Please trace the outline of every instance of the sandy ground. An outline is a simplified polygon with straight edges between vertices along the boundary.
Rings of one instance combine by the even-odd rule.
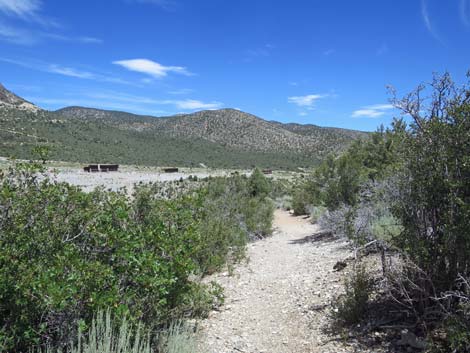
[[[85,172],[77,168],[54,168],[50,170],[49,177],[60,182],[66,182],[80,187],[85,191],[90,191],[98,186],[102,186],[113,191],[117,190],[124,187],[128,190],[132,191],[134,184],[154,182],[159,182],[186,179],[191,175],[200,178],[211,176],[217,176],[228,175],[230,172],[218,170],[209,171],[202,171],[198,170],[194,171],[188,169],[178,173],[166,173],[155,170],[138,170],[129,168],[121,170],[117,172],[101,172],[91,173]]]
[[[340,273],[332,271],[335,263],[351,255],[344,241],[332,241],[312,242],[310,236],[319,230],[317,226],[312,224],[305,218],[291,216],[288,212],[278,210],[275,214],[275,231],[272,237],[250,244],[248,249],[249,263],[238,265],[233,276],[226,273],[218,274],[209,279],[216,281],[225,288],[226,299],[225,304],[220,310],[212,312],[209,317],[201,323],[201,352],[210,353],[257,353],[360,352],[363,350],[348,345],[323,332],[328,322],[328,311],[332,297],[342,290],[343,276],[347,275],[348,269]]]

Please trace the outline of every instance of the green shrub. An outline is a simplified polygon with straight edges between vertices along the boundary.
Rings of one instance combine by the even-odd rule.
[[[117,320],[126,316],[131,323],[141,322],[151,330],[157,329],[188,308],[189,297],[193,296],[189,310],[194,315],[203,313],[205,304],[214,293],[208,287],[199,287],[189,279],[193,273],[206,274],[221,268],[228,261],[236,261],[243,257],[250,233],[266,234],[271,230],[272,202],[267,198],[252,195],[246,178],[240,177],[211,179],[206,186],[183,194],[176,194],[172,200],[158,197],[160,190],[149,186],[140,186],[131,200],[125,192],[108,192],[100,189],[87,193],[67,184],[53,182],[39,175],[30,164],[7,170],[0,178],[0,338],[5,350],[13,352],[27,351],[29,347],[44,344],[62,346],[77,337],[78,322],[90,323],[95,312],[109,309]]]
[[[308,207],[310,203],[310,200],[308,196],[304,191],[305,190],[300,189],[295,191],[292,197],[292,208],[294,212],[294,215],[304,215],[308,214]]]
[[[259,197],[263,198],[267,196],[271,191],[271,184],[261,171],[257,168],[255,168],[249,178],[248,184],[251,195],[255,197]]]
[[[368,301],[373,288],[373,283],[369,275],[362,264],[356,264],[354,271],[351,276],[345,280],[345,292],[336,298],[334,305],[333,315],[336,322],[341,325],[351,325],[359,323],[366,316]]]
[[[375,238],[389,242],[393,239],[400,235],[404,228],[400,225],[400,221],[392,215],[385,215],[374,220],[371,225],[371,230]]]
[[[275,206],[277,209],[281,209],[286,211],[290,211],[292,208],[292,196],[288,195],[285,195],[281,197],[277,197],[275,200]]]
[[[313,223],[317,223],[322,216],[324,215],[327,210],[327,208],[323,206],[313,206],[311,207],[310,208],[310,214],[311,222]]]
[[[185,294],[182,300],[182,304],[179,309],[180,313],[178,316],[192,317],[207,317],[210,311],[216,309],[224,303],[225,296],[224,298],[223,288],[216,282],[213,281],[208,284],[195,283],[191,286],[191,290]]]
[[[460,87],[453,82],[449,74],[441,75],[436,75],[430,85],[422,85],[415,91],[396,102],[403,112],[413,117],[414,122],[406,133],[403,143],[404,169],[398,184],[398,195],[393,212],[403,226],[403,230],[395,239],[395,245],[404,251],[410,259],[428,279],[430,284],[412,297],[415,313],[426,316],[428,311],[440,306],[433,298],[438,294],[456,290],[456,281],[459,276],[469,277],[470,273],[470,136],[470,82]],[[445,311],[453,312],[458,309],[461,300],[453,300]],[[423,95],[430,96],[429,100],[422,100]],[[417,277],[410,280],[420,283]]]

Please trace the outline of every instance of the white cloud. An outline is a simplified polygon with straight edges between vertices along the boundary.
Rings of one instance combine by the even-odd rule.
[[[158,109],[154,109],[151,107],[144,107],[127,103],[122,103],[118,101],[88,98],[61,98],[53,99],[37,96],[26,96],[25,99],[39,105],[46,105],[47,108],[54,109],[60,108],[66,106],[82,106],[103,109],[108,109],[124,111],[138,114],[153,115],[168,115],[172,113],[170,112]]]
[[[421,0],[421,15],[424,23],[428,31],[437,41],[442,42],[442,41],[436,30],[434,28],[432,24],[427,6],[427,0]]]
[[[41,1],[37,0],[0,0],[0,11],[6,14],[11,16],[15,16],[25,18],[29,18],[35,16],[40,9],[42,5]]]
[[[76,69],[68,67],[66,67],[54,64],[50,64],[52,65],[49,65],[46,71],[59,74],[66,76],[79,78],[86,79],[94,79],[97,77],[92,73],[84,71],[80,71]]]
[[[17,44],[26,45],[31,45],[49,39],[61,41],[67,41],[94,44],[102,43],[102,40],[97,38],[88,36],[70,37],[60,34],[46,32],[38,30],[19,28],[5,25],[0,23],[0,40],[6,41]],[[7,16],[18,18],[26,21],[35,23],[47,28],[54,27],[61,27],[55,20],[45,17],[40,13],[43,5],[42,0],[0,0],[0,12]]]
[[[60,34],[44,32],[45,33],[38,33],[38,36],[45,37],[43,38],[49,39],[66,42],[75,42],[87,44],[99,44],[103,43],[103,40],[95,37],[86,36],[72,37],[67,36]]]
[[[37,61],[12,59],[3,57],[0,57],[0,61],[15,65],[29,69],[61,75],[75,78],[93,80],[103,82],[108,82],[128,85],[139,86],[134,83],[124,80],[120,78],[111,76],[107,74],[86,71],[53,63],[46,63],[42,61]]]
[[[288,102],[296,105],[300,107],[305,108],[310,110],[313,109],[314,105],[316,101],[327,96],[328,95],[314,94],[308,94],[310,95],[300,96],[296,96],[288,97]]]
[[[184,75],[189,76],[194,75],[184,67],[178,66],[165,66],[151,60],[145,59],[132,59],[130,60],[124,60],[114,61],[113,64],[119,65],[129,70],[138,72],[143,73],[156,78],[160,78],[168,75],[168,73],[175,73]]]
[[[30,22],[34,22],[46,27],[61,27],[55,20],[45,17],[40,14],[41,9],[43,4],[41,0],[0,0],[0,12],[1,12],[8,16],[22,19],[22,20]]]
[[[222,107],[223,103],[214,101],[212,102],[203,102],[199,100],[190,99],[182,100],[177,100],[157,99],[140,96],[130,95],[130,94],[113,91],[107,91],[109,92],[89,93],[85,93],[86,96],[97,100],[114,101],[142,105],[171,105],[180,110],[205,110],[218,109]]]
[[[306,116],[309,114],[307,112],[301,111],[303,112],[299,112],[299,116]]]
[[[171,104],[175,104],[179,109],[188,110],[201,110],[199,109],[207,110],[218,109],[222,107],[223,103],[219,102],[215,102],[205,103],[198,100],[186,99],[188,100],[171,101],[167,101]]]
[[[393,105],[387,104],[375,104],[377,105],[373,105],[365,107],[364,107],[353,112],[351,116],[354,117],[363,117],[374,118],[379,117],[385,114],[387,110],[394,109]]]

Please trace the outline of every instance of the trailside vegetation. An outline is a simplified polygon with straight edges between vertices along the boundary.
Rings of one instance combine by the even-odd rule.
[[[70,184],[53,182],[41,173],[41,165],[20,163],[0,173],[0,320],[0,351],[24,352],[36,347],[63,348],[76,342],[79,332],[88,332],[95,316],[106,310],[117,322],[125,320],[134,327],[141,325],[149,332],[155,332],[181,318],[204,315],[223,299],[222,289],[216,284],[203,285],[197,278],[218,270],[229,263],[243,258],[246,244],[250,239],[270,234],[273,214],[273,203],[267,196],[269,181],[256,171],[252,177],[209,178],[198,187],[170,198],[161,198],[158,185],[140,185],[131,198],[124,189],[116,193],[99,188],[89,194]]]
[[[371,245],[381,252],[382,265],[373,286],[365,285],[368,275],[360,263],[355,266],[359,270],[346,284],[346,295],[339,298],[335,317],[341,323],[356,324],[369,317],[368,329],[381,329],[381,322],[386,322],[388,327],[406,327],[429,343],[426,347],[441,352],[470,352],[470,125],[470,84],[459,86],[453,82],[449,74],[435,75],[429,84],[420,85],[416,90],[399,99],[392,89],[392,102],[411,123],[406,124],[404,120],[395,120],[390,129],[379,128],[368,141],[355,141],[345,153],[327,158],[311,175],[298,181],[292,195],[294,211],[298,214],[312,213],[321,226],[336,235],[348,237],[357,251]],[[379,314],[386,317],[371,319],[370,315]],[[375,310],[369,310],[366,302],[374,306]],[[375,296],[368,295],[368,291],[375,291]]]

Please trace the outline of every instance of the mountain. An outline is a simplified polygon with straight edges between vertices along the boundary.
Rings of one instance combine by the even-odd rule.
[[[80,107],[67,107],[54,112],[42,110],[26,110],[19,108],[26,101],[7,91],[2,96],[15,98],[15,103],[4,104],[0,109],[0,155],[22,158],[31,158],[31,148],[41,143],[51,147],[51,159],[90,163],[93,162],[150,165],[167,165],[196,166],[202,163],[214,167],[250,167],[255,166],[284,169],[291,169],[315,165],[329,153],[338,152],[345,148],[355,139],[365,137],[366,133],[350,130],[331,128],[324,128],[313,125],[285,124],[264,120],[251,114],[233,109],[212,110],[166,117],[145,116],[122,112]]]
[[[36,112],[40,110],[40,108],[9,91],[0,83],[0,108],[13,108],[28,111]]]

